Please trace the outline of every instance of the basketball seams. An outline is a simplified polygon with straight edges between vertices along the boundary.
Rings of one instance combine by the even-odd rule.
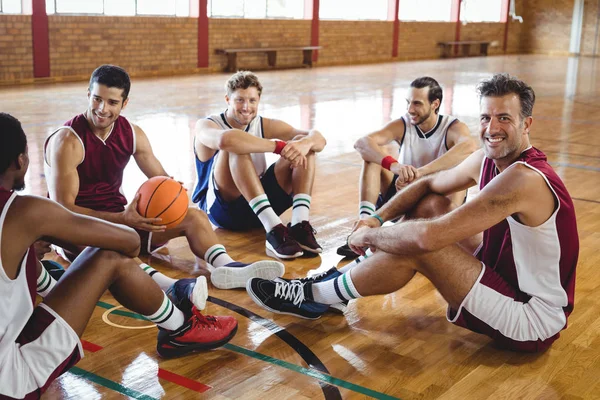
[[[187,214],[188,210],[187,207],[182,214],[178,217],[172,221],[170,221],[166,223],[163,222],[163,225],[167,225],[172,224],[176,222],[180,223],[183,218]]]
[[[144,212],[142,216],[146,218],[147,216],[148,209],[151,203],[151,201],[153,197],[156,193],[162,184],[170,178],[166,177],[162,177],[164,178],[156,187],[150,196],[147,202],[146,203]],[[160,213],[162,214],[164,211],[164,210]]]
[[[183,186],[180,186],[179,191],[177,195],[160,213],[159,212],[155,218],[158,218],[175,203],[181,194],[182,190],[183,190]],[[167,225],[165,224],[163,223],[163,225]]]

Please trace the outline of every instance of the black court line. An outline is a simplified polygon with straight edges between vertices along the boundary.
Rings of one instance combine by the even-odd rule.
[[[576,200],[579,201],[595,203],[600,204],[600,201],[596,200],[587,199],[572,197],[572,200]]]
[[[208,301],[226,308],[239,314],[263,326],[281,339],[301,357],[306,362],[309,367],[324,373],[330,374],[326,367],[310,349],[298,339],[287,331],[286,329],[267,319],[246,309],[218,298],[212,296],[208,296]],[[319,381],[323,393],[326,400],[341,400],[342,398],[338,388],[325,382]]]

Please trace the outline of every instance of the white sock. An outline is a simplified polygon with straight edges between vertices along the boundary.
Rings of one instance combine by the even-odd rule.
[[[162,304],[154,314],[145,317],[156,324],[160,327],[164,329],[172,331],[178,329],[183,325],[185,321],[183,312],[176,307],[174,305],[164,293],[164,298]]]
[[[293,226],[303,221],[309,221],[309,216],[311,200],[311,195],[301,193],[294,195],[293,200],[293,205],[291,225]]]
[[[370,216],[375,213],[376,209],[376,205],[368,201],[361,201],[359,205],[359,218],[362,218]]]
[[[374,253],[369,249],[367,249],[364,256],[360,256],[350,263],[341,268],[339,268],[340,273],[345,273],[349,271],[355,267],[361,262],[369,257]]]
[[[157,284],[163,291],[167,291],[177,280],[169,277],[156,270],[149,265],[144,263],[140,264],[140,268],[144,270]]]
[[[352,281],[350,272],[347,272],[337,278],[327,281],[312,284],[312,294],[314,302],[325,304],[334,304],[362,297],[357,291]]]
[[[39,295],[44,298],[49,294],[56,284],[56,282],[54,279],[42,265],[41,272],[37,278],[37,288],[36,290]]]
[[[259,219],[266,231],[267,232],[271,231],[275,226],[282,223],[281,220],[274,211],[265,193],[256,197],[249,201],[250,206]]]
[[[204,256],[204,260],[209,264],[216,268],[223,266],[235,261],[228,255],[224,246],[220,244],[215,244],[209,248],[206,252]]]

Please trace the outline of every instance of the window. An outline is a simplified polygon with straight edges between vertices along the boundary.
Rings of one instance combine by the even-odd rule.
[[[0,13],[21,14],[22,12],[21,5],[21,1],[23,0],[0,0]]]
[[[173,1],[153,0],[87,0],[83,1],[79,0],[46,0],[46,14],[91,14],[121,16],[148,15],[179,16],[189,16],[189,0],[177,0]]]
[[[209,17],[240,18],[255,18],[259,19],[270,18],[304,19],[304,0],[209,0],[208,5],[208,13]]]
[[[461,4],[461,14],[460,12],[461,21],[470,22],[501,22],[502,4],[502,0],[463,0]]]
[[[401,0],[399,6],[399,19],[405,21],[438,21],[449,22],[451,19],[451,14],[452,0]]]
[[[347,0],[343,1],[335,0],[320,0],[319,9],[319,19],[342,20],[387,20],[388,14],[388,0],[372,0],[368,1],[360,0]],[[401,5],[405,0],[401,0]]]

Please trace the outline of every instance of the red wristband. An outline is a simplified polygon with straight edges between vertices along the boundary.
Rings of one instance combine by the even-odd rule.
[[[278,154],[280,154],[282,150],[283,150],[287,143],[285,141],[275,140],[276,146],[274,151],[273,152],[273,153]]]
[[[388,170],[390,170],[391,165],[394,163],[399,162],[391,156],[387,156],[383,158],[381,162],[382,167]]]

